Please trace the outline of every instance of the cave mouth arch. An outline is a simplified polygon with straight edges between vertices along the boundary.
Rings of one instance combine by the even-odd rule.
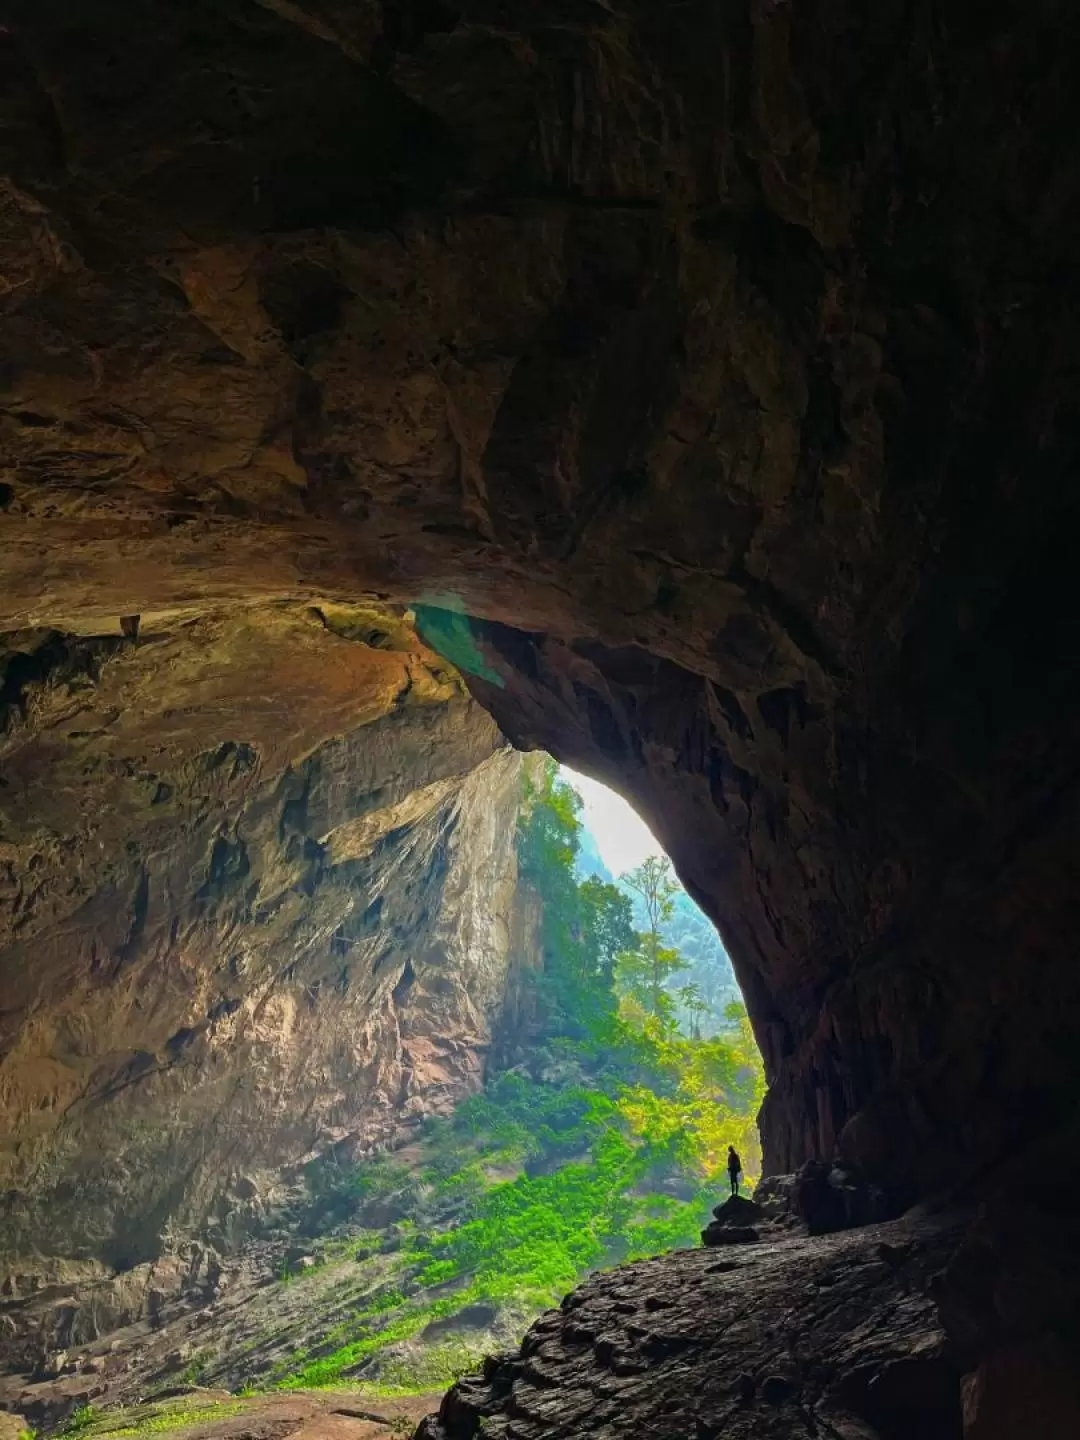
[[[770,1085],[761,1119],[767,1173],[788,1173],[810,1159],[840,1154],[865,1168],[899,1205],[972,1173],[1027,1137],[1025,1116],[1036,1112],[1046,1130],[1065,1122],[1073,1061],[1069,997],[1075,976],[1064,960],[1072,924],[1066,740],[1075,678],[1056,663],[1066,617],[1059,537],[985,596],[982,616],[949,600],[965,574],[937,576],[916,631],[870,686],[824,664],[751,587],[723,601],[730,614],[718,640],[676,636],[658,611],[635,623],[611,612],[608,640],[574,634],[583,596],[571,608],[547,575],[437,592],[394,604],[463,675],[470,692],[517,748],[542,750],[634,797],[692,896],[723,934],[756,1030]],[[176,627],[220,629],[218,617],[286,614],[297,602],[272,585],[274,546],[294,547],[296,527],[264,530],[256,553],[243,523],[211,519],[204,536],[228,537],[247,592],[241,604],[221,592],[235,583],[203,565],[203,535],[186,553],[170,548],[173,531],[148,518],[145,564],[118,567],[107,535],[92,542],[86,563],[98,580],[91,603],[78,572],[50,568],[49,625],[10,631],[14,653],[45,656],[48,670],[77,685],[118,647],[116,615],[142,614],[142,631],[126,640],[149,651]],[[250,695],[268,712],[293,690],[322,700],[324,677],[302,671],[259,676]],[[489,553],[454,535],[450,545],[462,578]],[[5,705],[13,718],[26,710],[21,661],[9,671]],[[206,587],[206,600],[176,605],[174,588],[180,580]],[[15,517],[13,554],[35,534],[33,518]],[[534,630],[483,617],[483,610],[546,623]],[[356,602],[314,600],[320,626],[336,605],[346,614]],[[940,642],[940,605],[949,613],[950,645]],[[326,721],[332,725],[343,695],[336,685]],[[1049,1014],[1039,998],[1050,993],[1064,1000]],[[433,564],[420,537],[416,563]],[[1055,623],[1032,644],[1046,615]],[[391,656],[398,641],[377,642]]]

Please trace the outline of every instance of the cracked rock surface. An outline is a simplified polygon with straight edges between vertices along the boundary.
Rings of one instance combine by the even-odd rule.
[[[518,1354],[489,1359],[482,1376],[461,1381],[417,1431],[417,1440],[469,1440],[478,1435],[506,1440],[564,1440],[584,1435],[603,1440],[653,1436],[657,1440],[752,1440],[764,1437],[822,1436],[835,1440],[955,1439],[960,1433],[960,1374],[928,1291],[929,1277],[943,1264],[957,1235],[948,1225],[908,1220],[823,1239],[788,1237],[730,1251],[682,1251],[595,1276],[532,1327]]]

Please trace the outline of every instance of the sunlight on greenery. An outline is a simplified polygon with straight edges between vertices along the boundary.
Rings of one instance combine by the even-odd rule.
[[[81,1406],[73,1412],[59,1433],[63,1436],[83,1436],[87,1440],[119,1440],[123,1437],[150,1435],[183,1430],[239,1413],[244,1408],[242,1400],[221,1400],[193,1405],[191,1396],[184,1400],[134,1407],[129,1410],[114,1410],[104,1413],[89,1405]]]
[[[760,1167],[755,1117],[765,1090],[761,1062],[742,1005],[728,1005],[717,1034],[702,1038],[700,999],[693,993],[674,999],[667,986],[685,965],[665,932],[677,887],[665,860],[649,860],[625,881],[643,899],[645,930],[634,929],[634,905],[625,888],[576,874],[580,801],[549,761],[538,781],[527,782],[518,839],[521,876],[542,897],[544,968],[534,974],[532,1037],[521,1061],[490,1077],[483,1091],[424,1128],[420,1167],[382,1156],[338,1178],[362,1214],[374,1204],[392,1204],[398,1245],[353,1315],[305,1354],[293,1354],[273,1378],[281,1388],[329,1386],[349,1376],[397,1387],[397,1393],[446,1384],[478,1360],[480,1340],[445,1333],[470,1306],[513,1318],[519,1330],[595,1269],[697,1243],[722,1183],[727,1145],[740,1149],[750,1186]],[[348,1243],[366,1254],[363,1236]]]

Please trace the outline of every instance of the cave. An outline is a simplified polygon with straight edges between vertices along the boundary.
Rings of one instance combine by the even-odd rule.
[[[78,1286],[108,1278],[115,1322],[150,1312],[259,1228],[265,1175],[347,1143],[385,1144],[411,1115],[477,1083],[514,924],[468,884],[512,885],[495,861],[523,753],[541,750],[631,798],[731,953],[769,1081],[759,1123],[765,1176],[854,1174],[881,1199],[875,1222],[760,1262],[761,1333],[739,1342],[722,1305],[704,1331],[685,1295],[724,1277],[707,1250],[630,1266],[620,1301],[602,1276],[446,1400],[427,1438],[822,1434],[847,1440],[1076,1434],[1078,1125],[1077,446],[1080,439],[1076,16],[1065,4],[858,7],[847,0],[454,0],[9,1],[0,22],[0,1202],[4,1351],[25,1374],[23,1313],[45,1298],[74,1345],[86,1344]],[[683,1317],[622,1345],[647,1305]],[[787,1308],[793,1273],[807,1278],[803,1319]],[[828,1350],[828,1293],[849,1341]],[[758,1375],[771,1334],[788,1359]],[[713,1397],[699,1415],[674,1402],[691,1391]]]

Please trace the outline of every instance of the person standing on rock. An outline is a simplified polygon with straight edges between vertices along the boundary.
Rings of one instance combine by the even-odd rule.
[[[732,1196],[737,1196],[739,1192],[739,1186],[742,1170],[741,1160],[733,1145],[729,1145],[727,1165]]]

